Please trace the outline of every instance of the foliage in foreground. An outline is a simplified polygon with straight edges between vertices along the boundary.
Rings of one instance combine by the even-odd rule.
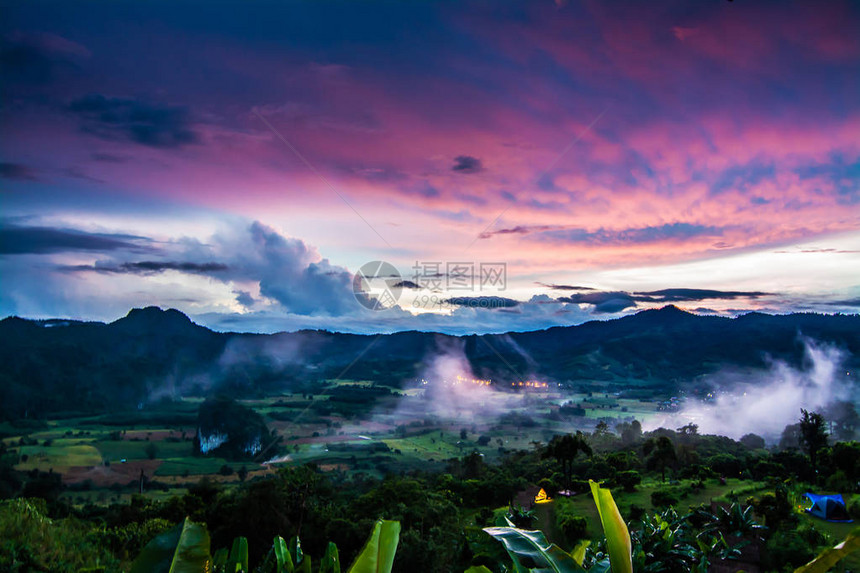
[[[152,540],[134,562],[130,573],[192,573],[212,571],[216,573],[245,573],[250,571],[248,563],[248,543],[246,538],[240,537],[235,539],[229,552],[223,547],[210,556],[210,540],[206,527],[192,522],[187,518],[181,524]],[[362,550],[349,569],[347,573],[391,573],[400,533],[400,523],[395,521],[378,520]],[[276,536],[266,559],[256,570],[262,572],[287,573],[312,573],[312,558],[303,552],[299,538],[294,536],[288,544],[282,537]],[[341,573],[340,559],[336,544],[329,543],[318,567],[319,573]]]
[[[0,502],[0,570],[12,573],[34,571],[50,571],[60,573],[69,573],[88,570],[98,571],[105,567],[118,565],[115,559],[98,540],[93,538],[88,525],[72,519],[54,520],[48,517],[44,500],[38,499],[14,499]],[[27,540],[23,544],[18,540]]]

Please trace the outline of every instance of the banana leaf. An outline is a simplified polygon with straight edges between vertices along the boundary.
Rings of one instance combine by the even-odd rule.
[[[300,540],[298,536],[295,536],[291,538],[289,545],[289,551],[292,557],[294,563],[297,565],[302,561],[304,555],[301,546]]]
[[[132,565],[131,573],[198,573],[208,570],[210,563],[210,538],[204,526],[192,522],[186,517],[183,523],[156,537],[146,545]]]
[[[277,573],[294,573],[294,564],[286,542],[282,537],[277,536],[274,538],[273,549],[276,560]]]
[[[220,548],[214,553],[212,560],[212,566],[214,572],[221,573],[225,571],[229,553],[226,548]]]
[[[571,556],[578,565],[582,566],[585,558],[585,554],[588,547],[590,546],[591,542],[590,540],[582,540],[571,552]]]
[[[319,573],[341,573],[339,553],[336,544],[332,542],[329,542],[324,555],[320,563]]]
[[[843,541],[832,548],[826,549],[813,560],[797,569],[793,573],[825,573],[843,558],[860,549],[860,528],[855,528]]]
[[[599,514],[606,538],[612,573],[632,573],[633,569],[632,560],[632,546],[628,529],[615,503],[610,491],[601,487],[596,482],[589,480],[591,489]]]
[[[531,531],[509,527],[491,527],[482,529],[501,542],[511,557],[517,572],[538,573],[581,573],[583,569],[580,564],[576,562],[572,556],[557,546],[548,542],[541,531]]]
[[[227,573],[235,573],[240,572],[249,573],[248,560],[248,543],[246,537],[238,537],[234,539],[227,563],[226,568]]]
[[[275,553],[275,561],[277,565],[277,573],[292,573],[296,569],[293,566],[293,558],[290,554],[290,551],[287,547],[287,542],[279,535],[275,536],[275,541],[272,545],[272,549]]]
[[[399,521],[378,520],[375,524],[372,534],[350,568],[348,573],[390,573],[392,569],[401,527]]]

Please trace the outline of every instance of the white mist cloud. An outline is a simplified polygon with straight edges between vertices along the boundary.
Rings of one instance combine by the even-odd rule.
[[[478,425],[492,423],[502,414],[522,405],[522,396],[497,390],[493,386],[474,382],[481,378],[473,372],[465,353],[465,341],[458,339],[451,340],[439,337],[437,341],[437,347],[428,358],[419,378],[418,387],[424,391],[420,397],[401,400],[397,415],[401,419],[419,419],[429,417]]]
[[[688,401],[680,412],[663,417],[656,417],[646,422],[645,427],[650,430],[659,427],[675,428],[690,422],[698,424],[700,433],[725,435],[736,439],[748,433],[755,433],[771,441],[777,439],[786,425],[798,422],[801,408],[820,411],[833,401],[850,398],[851,388],[841,378],[845,354],[838,348],[821,344],[809,339],[803,339],[805,348],[803,366],[798,369],[780,361],[774,361],[769,369],[743,383],[736,383],[729,387],[720,381],[723,376],[718,375],[714,381],[716,399],[712,402]]]

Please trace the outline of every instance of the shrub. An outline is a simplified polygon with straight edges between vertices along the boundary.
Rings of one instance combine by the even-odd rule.
[[[570,501],[564,497],[556,501],[555,511],[556,515],[556,525],[563,533],[569,542],[573,544],[578,540],[587,537],[587,520],[579,515]]]
[[[714,471],[722,475],[731,476],[736,476],[742,471],[743,467],[741,460],[729,454],[717,454],[707,459],[707,465]]]
[[[770,538],[766,544],[762,562],[768,570],[777,571],[788,568],[793,569],[805,564],[815,557],[817,553],[817,547],[825,543],[827,539],[818,531],[806,523],[795,529],[780,529]]]
[[[570,515],[566,515],[559,520],[558,524],[564,534],[570,542],[574,542],[586,537],[587,533],[587,520],[583,517]]]
[[[644,517],[645,513],[645,508],[636,504],[631,504],[629,511],[629,519],[632,521],[639,521]]]
[[[641,483],[641,475],[636,470],[631,470],[627,471],[623,471],[618,473],[615,480],[623,487],[625,491],[630,492],[635,491],[635,487]]]
[[[854,485],[852,482],[842,470],[837,470],[834,474],[829,477],[826,482],[826,488],[833,491],[853,491]]]
[[[49,519],[46,515],[46,504],[43,500],[16,499],[0,502],[0,571],[45,571],[74,573],[87,567],[106,566],[112,570],[117,569],[118,564],[102,545],[95,542],[87,536],[88,527],[75,519]]]
[[[656,508],[664,508],[678,504],[678,499],[671,490],[655,490],[650,497],[652,505]]]

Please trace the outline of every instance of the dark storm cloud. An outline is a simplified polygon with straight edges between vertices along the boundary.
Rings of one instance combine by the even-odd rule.
[[[519,301],[509,298],[494,296],[479,296],[475,297],[455,297],[447,299],[446,302],[452,305],[469,307],[474,308],[511,308],[520,305]]]
[[[256,302],[250,292],[244,291],[233,291],[236,296],[236,301],[240,304],[246,307],[250,307]]]
[[[597,290],[591,287],[588,287],[573,285],[556,284],[548,283],[537,282],[538,285],[555,290],[576,291],[592,291]]]
[[[482,239],[486,239],[496,235],[526,235],[560,228],[558,226],[540,225],[531,226],[525,225],[523,226],[517,226],[510,228],[506,228],[482,232],[478,237]]]
[[[853,307],[860,308],[860,298],[853,298],[855,299],[850,299],[836,300],[825,303],[829,306],[836,306]]]
[[[636,300],[644,302],[682,302],[706,300],[732,300],[740,298],[759,298],[765,296],[770,296],[772,293],[756,291],[724,291],[704,289],[673,288],[647,292],[639,292],[635,293]]]
[[[403,280],[396,283],[391,288],[403,288],[419,290],[423,289],[424,287],[412,281],[407,280]]]
[[[117,274],[153,274],[171,270],[191,274],[208,274],[229,271],[229,266],[223,263],[211,262],[200,263],[171,261],[141,261],[116,264],[106,263],[97,263],[93,265],[85,265],[63,266],[61,270],[74,271],[87,271]]]
[[[712,237],[723,235],[723,228],[679,222],[657,226],[611,230],[600,229],[592,232],[579,228],[546,231],[539,234],[539,239],[551,242],[564,243],[580,243],[606,245],[650,243],[677,240],[684,240],[704,236]]]
[[[462,155],[454,158],[455,163],[451,170],[459,173],[470,174],[478,173],[484,169],[481,160],[472,156]]]
[[[629,293],[621,291],[615,292],[595,292],[575,294],[569,296],[557,298],[561,302],[580,304],[587,304],[593,305],[595,313],[613,313],[620,312],[629,308],[635,308],[637,305],[633,296]]]
[[[78,70],[76,60],[90,56],[89,50],[80,45],[54,34],[26,34],[16,33],[0,41],[0,66],[3,70],[4,80],[10,84],[45,84],[57,79],[66,72]]]
[[[640,303],[654,303],[661,304],[677,302],[696,302],[706,300],[732,300],[744,298],[758,298],[772,295],[772,293],[753,291],[725,291],[706,289],[671,288],[654,291],[633,293],[622,291],[614,291],[608,292],[600,291],[572,294],[568,296],[557,298],[559,302],[594,305],[594,312],[603,313],[609,313],[620,312],[629,308],[637,308]]]
[[[331,264],[327,259],[315,260],[316,254],[312,248],[299,239],[285,237],[270,227],[256,221],[248,229],[249,242],[243,251],[233,252],[235,264],[231,264],[231,269],[227,277],[243,280],[251,279],[259,284],[260,294],[276,301],[290,312],[302,315],[322,315],[337,316],[357,312],[362,308],[356,304],[353,292],[353,274],[342,267]]]
[[[73,101],[67,109],[81,120],[81,129],[86,132],[108,140],[126,139],[138,144],[151,147],[174,148],[198,142],[198,137],[191,127],[187,110],[181,107],[159,106],[132,99],[110,98],[100,94],[92,94]]]
[[[724,229],[720,227],[678,222],[664,225],[616,230],[599,229],[593,232],[583,228],[550,226],[535,226],[523,225],[480,233],[480,238],[486,239],[498,235],[533,235],[535,239],[546,242],[561,244],[619,245],[624,244],[643,244],[667,241],[685,240],[697,237],[718,237],[723,235]]]
[[[7,179],[14,180],[33,181],[37,179],[33,170],[23,164],[6,162],[0,162],[0,177]]]
[[[21,226],[0,222],[0,254],[46,254],[77,251],[110,251],[127,250],[137,252],[152,252],[156,250],[151,244],[151,239],[134,235],[116,234],[92,233],[71,229],[49,227]]]

